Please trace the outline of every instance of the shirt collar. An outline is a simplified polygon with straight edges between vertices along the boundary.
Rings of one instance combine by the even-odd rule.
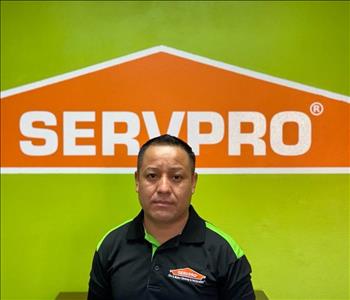
[[[187,222],[182,233],[179,238],[181,243],[200,243],[204,242],[205,236],[205,223],[203,219],[199,217],[199,216],[194,209],[192,205],[189,208],[189,217]],[[127,234],[126,238],[130,241],[134,240],[144,240],[145,234],[143,223],[144,213],[142,209],[139,214],[131,221]]]

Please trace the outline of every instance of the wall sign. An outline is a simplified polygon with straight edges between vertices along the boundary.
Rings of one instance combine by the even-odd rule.
[[[2,92],[1,97],[1,173],[130,173],[135,170],[137,153],[141,144],[150,138],[166,132],[181,137],[191,145],[198,157],[198,171],[202,173],[347,173],[349,169],[349,97],[314,88],[219,62],[164,46],[152,48],[76,71]]]

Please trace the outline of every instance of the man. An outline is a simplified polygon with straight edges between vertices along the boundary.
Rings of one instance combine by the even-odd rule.
[[[135,177],[137,191],[142,210],[136,218],[119,226],[108,233],[99,244],[94,256],[89,285],[88,300],[115,300],[160,299],[164,300],[181,299],[185,300],[242,299],[246,300],[255,299],[250,276],[251,268],[244,254],[234,240],[209,223],[199,217],[190,203],[197,183],[197,175],[195,171],[195,156],[190,146],[178,138],[168,135],[163,135],[147,141],[140,149]]]

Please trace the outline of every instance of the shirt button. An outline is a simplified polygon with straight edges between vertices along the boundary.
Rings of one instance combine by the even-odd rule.
[[[154,268],[155,271],[159,271],[160,267],[157,265],[155,265]]]

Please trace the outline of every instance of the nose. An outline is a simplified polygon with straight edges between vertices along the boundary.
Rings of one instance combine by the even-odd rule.
[[[166,176],[162,176],[158,182],[158,186],[157,189],[158,193],[169,193],[170,191],[170,183],[167,177]]]

